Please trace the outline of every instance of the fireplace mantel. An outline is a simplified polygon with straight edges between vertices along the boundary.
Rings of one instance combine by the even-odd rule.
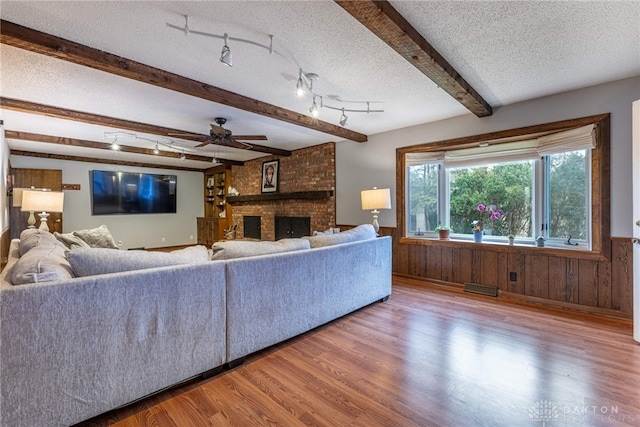
[[[318,191],[307,191],[283,193],[271,193],[251,195],[229,196],[226,198],[226,202],[230,204],[249,203],[259,203],[263,202],[295,199],[302,200],[310,200],[325,199],[333,196],[334,192],[333,190],[320,190]]]

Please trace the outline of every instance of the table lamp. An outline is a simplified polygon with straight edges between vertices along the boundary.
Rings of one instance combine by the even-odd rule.
[[[365,190],[361,191],[361,202],[363,210],[371,210],[373,215],[373,220],[372,224],[377,235],[380,227],[379,226],[378,219],[379,209],[391,209],[390,189],[378,189],[375,187],[371,190]]]
[[[49,231],[47,220],[50,212],[63,212],[64,192],[30,189],[25,189],[22,191],[21,210],[31,212],[29,220],[29,228],[35,228],[35,217],[32,222],[33,213],[36,211],[41,212],[39,213],[40,221],[40,225],[39,229],[43,231]]]

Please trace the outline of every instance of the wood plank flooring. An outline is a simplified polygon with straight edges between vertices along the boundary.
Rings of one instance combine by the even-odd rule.
[[[640,426],[640,344],[633,342],[630,321],[515,303],[501,299],[395,282],[392,295],[387,302],[374,304],[287,342],[253,355],[241,366],[207,380],[191,382],[81,424],[85,427],[115,426],[119,427],[287,426]]]

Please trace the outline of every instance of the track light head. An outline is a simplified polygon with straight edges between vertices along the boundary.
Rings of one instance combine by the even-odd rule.
[[[344,127],[345,126],[348,119],[348,116],[345,115],[344,108],[342,110],[342,114],[340,119],[339,124]]]
[[[183,151],[180,157],[180,160],[184,161],[186,160],[186,156],[184,152],[185,151]]]
[[[313,117],[317,117],[319,113],[316,101],[316,98],[314,94],[312,105],[309,109],[310,112]]]
[[[301,77],[300,76],[296,85],[296,94],[299,98],[300,97],[304,95],[304,84]]]
[[[154,154],[158,155],[159,154],[159,150],[158,143],[156,143],[156,144],[153,151],[154,153]]]
[[[230,49],[228,45],[228,35],[226,32],[224,35],[224,46],[223,46],[220,58],[220,62],[221,62],[230,67],[232,67],[233,66],[232,61],[232,54]]]

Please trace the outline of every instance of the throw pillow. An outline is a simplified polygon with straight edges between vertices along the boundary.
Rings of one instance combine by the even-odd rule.
[[[321,235],[328,235],[335,234],[334,228],[330,228],[324,231],[314,231],[312,235],[314,236]]]
[[[328,235],[320,235],[308,237],[303,237],[303,239],[309,240],[311,248],[315,248],[356,241],[374,239],[376,238],[375,230],[371,224],[363,224],[351,229],[340,233]]]
[[[74,231],[72,234],[87,243],[91,248],[107,248],[118,249],[118,247],[106,225],[101,225],[101,226],[93,229],[89,229]]]
[[[14,266],[11,280],[14,285],[33,283],[39,283],[58,280],[71,279],[74,275],[71,266],[65,257],[65,246],[59,244],[45,244],[36,246],[20,257]]]
[[[213,254],[211,259],[216,260],[226,260],[230,259],[254,256],[301,250],[310,248],[309,242],[303,239],[291,238],[293,239],[282,239],[274,242],[268,241],[253,241],[235,240],[215,242],[212,247]]]
[[[48,232],[37,229],[25,229],[20,235],[20,244],[19,248],[20,256],[23,256],[32,249],[40,245],[55,245],[59,243],[52,234]]]
[[[174,265],[198,263],[203,263],[209,260],[208,252],[205,246],[194,246],[168,253],[164,252],[151,252],[136,250],[123,251],[106,248],[81,248],[66,252],[67,258],[76,275],[80,277],[105,274]]]
[[[85,241],[71,233],[66,233],[62,234],[57,232],[52,233],[56,239],[62,243],[69,249],[74,249],[82,247],[90,247]]]

